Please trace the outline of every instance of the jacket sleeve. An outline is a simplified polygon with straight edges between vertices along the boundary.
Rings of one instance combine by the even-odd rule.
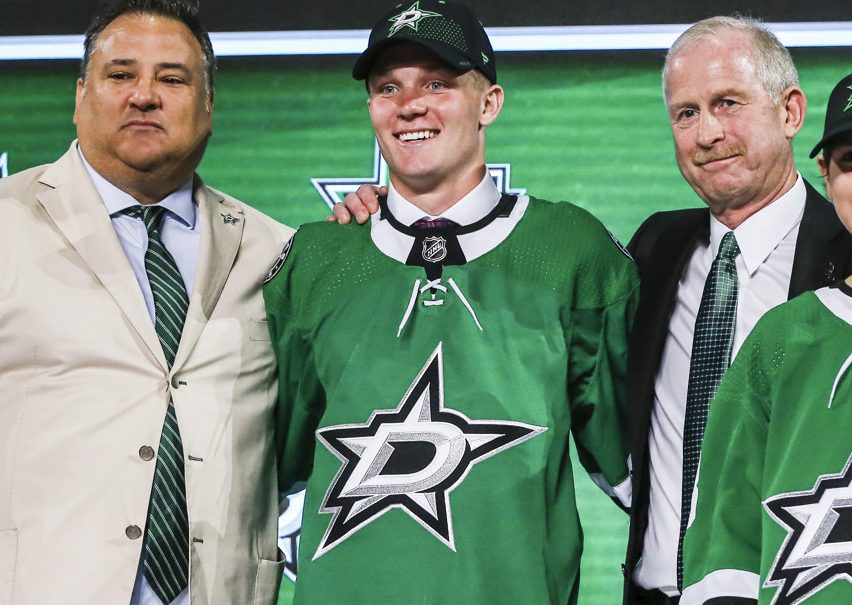
[[[724,378],[712,403],[702,446],[696,490],[693,495],[694,511],[684,542],[684,590],[681,602],[685,605],[712,603],[757,603],[759,589],[762,507],[761,489],[771,394],[764,364],[761,360],[761,337],[757,328],[750,336]]]

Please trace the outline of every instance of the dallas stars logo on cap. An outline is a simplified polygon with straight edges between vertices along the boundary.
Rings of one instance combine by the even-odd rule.
[[[843,111],[845,112],[852,108],[852,94],[850,94],[849,98],[848,98],[846,106]],[[846,87],[850,90],[852,90],[852,85]]]
[[[389,20],[392,24],[387,37],[392,36],[406,26],[418,32],[419,24],[424,18],[433,17],[438,17],[443,16],[439,13],[420,9],[418,0],[407,9],[401,13],[390,18]]]

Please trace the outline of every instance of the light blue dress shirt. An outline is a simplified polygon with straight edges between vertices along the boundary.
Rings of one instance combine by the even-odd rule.
[[[200,229],[197,223],[196,206],[192,197],[192,178],[156,205],[166,208],[160,232],[163,243],[174,259],[181,274],[188,296],[192,295],[200,243]],[[154,322],[154,301],[144,264],[144,257],[148,243],[148,234],[144,224],[141,220],[122,214],[123,209],[140,204],[134,198],[105,179],[90,166],[80,151],[80,157],[107,209],[117,236],[134,272],[149,311],[150,319]]]
[[[83,163],[110,216],[113,227],[133,270],[147,306],[153,324],[155,317],[153,296],[144,264],[144,257],[148,244],[148,233],[143,221],[120,213],[123,209],[139,204],[134,198],[99,175],[83,156],[82,151],[77,148]],[[200,230],[197,219],[196,206],[192,197],[192,178],[176,191],[157,204],[166,208],[160,231],[162,242],[175,260],[184,282],[188,296],[191,296],[197,268],[197,262],[200,243]],[[140,559],[130,605],[163,605],[150,586],[144,575]],[[188,605],[189,599],[187,588],[170,605]]]

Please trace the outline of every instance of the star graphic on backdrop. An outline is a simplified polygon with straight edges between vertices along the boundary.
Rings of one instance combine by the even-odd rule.
[[[382,157],[378,144],[374,142],[372,175],[367,177],[319,177],[311,178],[311,183],[326,205],[331,208],[337,203],[343,203],[346,194],[356,191],[361,184],[369,184],[379,186],[387,186],[389,181],[387,164]],[[507,163],[491,163],[486,165],[498,190],[502,193],[521,195],[526,193],[526,188],[512,188],[511,183],[511,165]]]
[[[388,37],[392,36],[404,27],[408,27],[418,32],[419,24],[423,19],[431,17],[438,17],[443,16],[439,13],[420,9],[418,0],[411,5],[408,9],[388,19],[392,24],[388,33]]]
[[[342,463],[325,496],[319,512],[334,515],[313,558],[318,558],[392,509],[400,509],[449,548],[456,551],[449,494],[463,482],[474,465],[542,433],[546,428],[518,422],[494,420],[471,420],[459,411],[444,407],[442,347],[440,342],[395,409],[374,411],[366,423],[333,426],[317,430],[318,439]]]
[[[768,499],[763,503],[770,515],[788,534],[772,566],[764,585],[779,587],[772,605],[795,605],[834,581],[845,580],[852,583],[852,454],[843,470],[837,474],[819,476],[811,491],[783,494]]]

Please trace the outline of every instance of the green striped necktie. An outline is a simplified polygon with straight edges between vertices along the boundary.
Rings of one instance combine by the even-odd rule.
[[[158,450],[147,522],[143,557],[145,577],[160,600],[168,605],[188,586],[188,565],[189,549],[183,449],[174,406],[170,398],[166,414]],[[184,283],[174,259],[161,241],[161,229],[165,208],[158,206],[134,206],[121,211],[126,215],[143,220],[148,233],[148,247],[145,254],[144,263],[154,300],[155,314],[155,329],[170,369],[174,361],[188,308],[188,298]]]

